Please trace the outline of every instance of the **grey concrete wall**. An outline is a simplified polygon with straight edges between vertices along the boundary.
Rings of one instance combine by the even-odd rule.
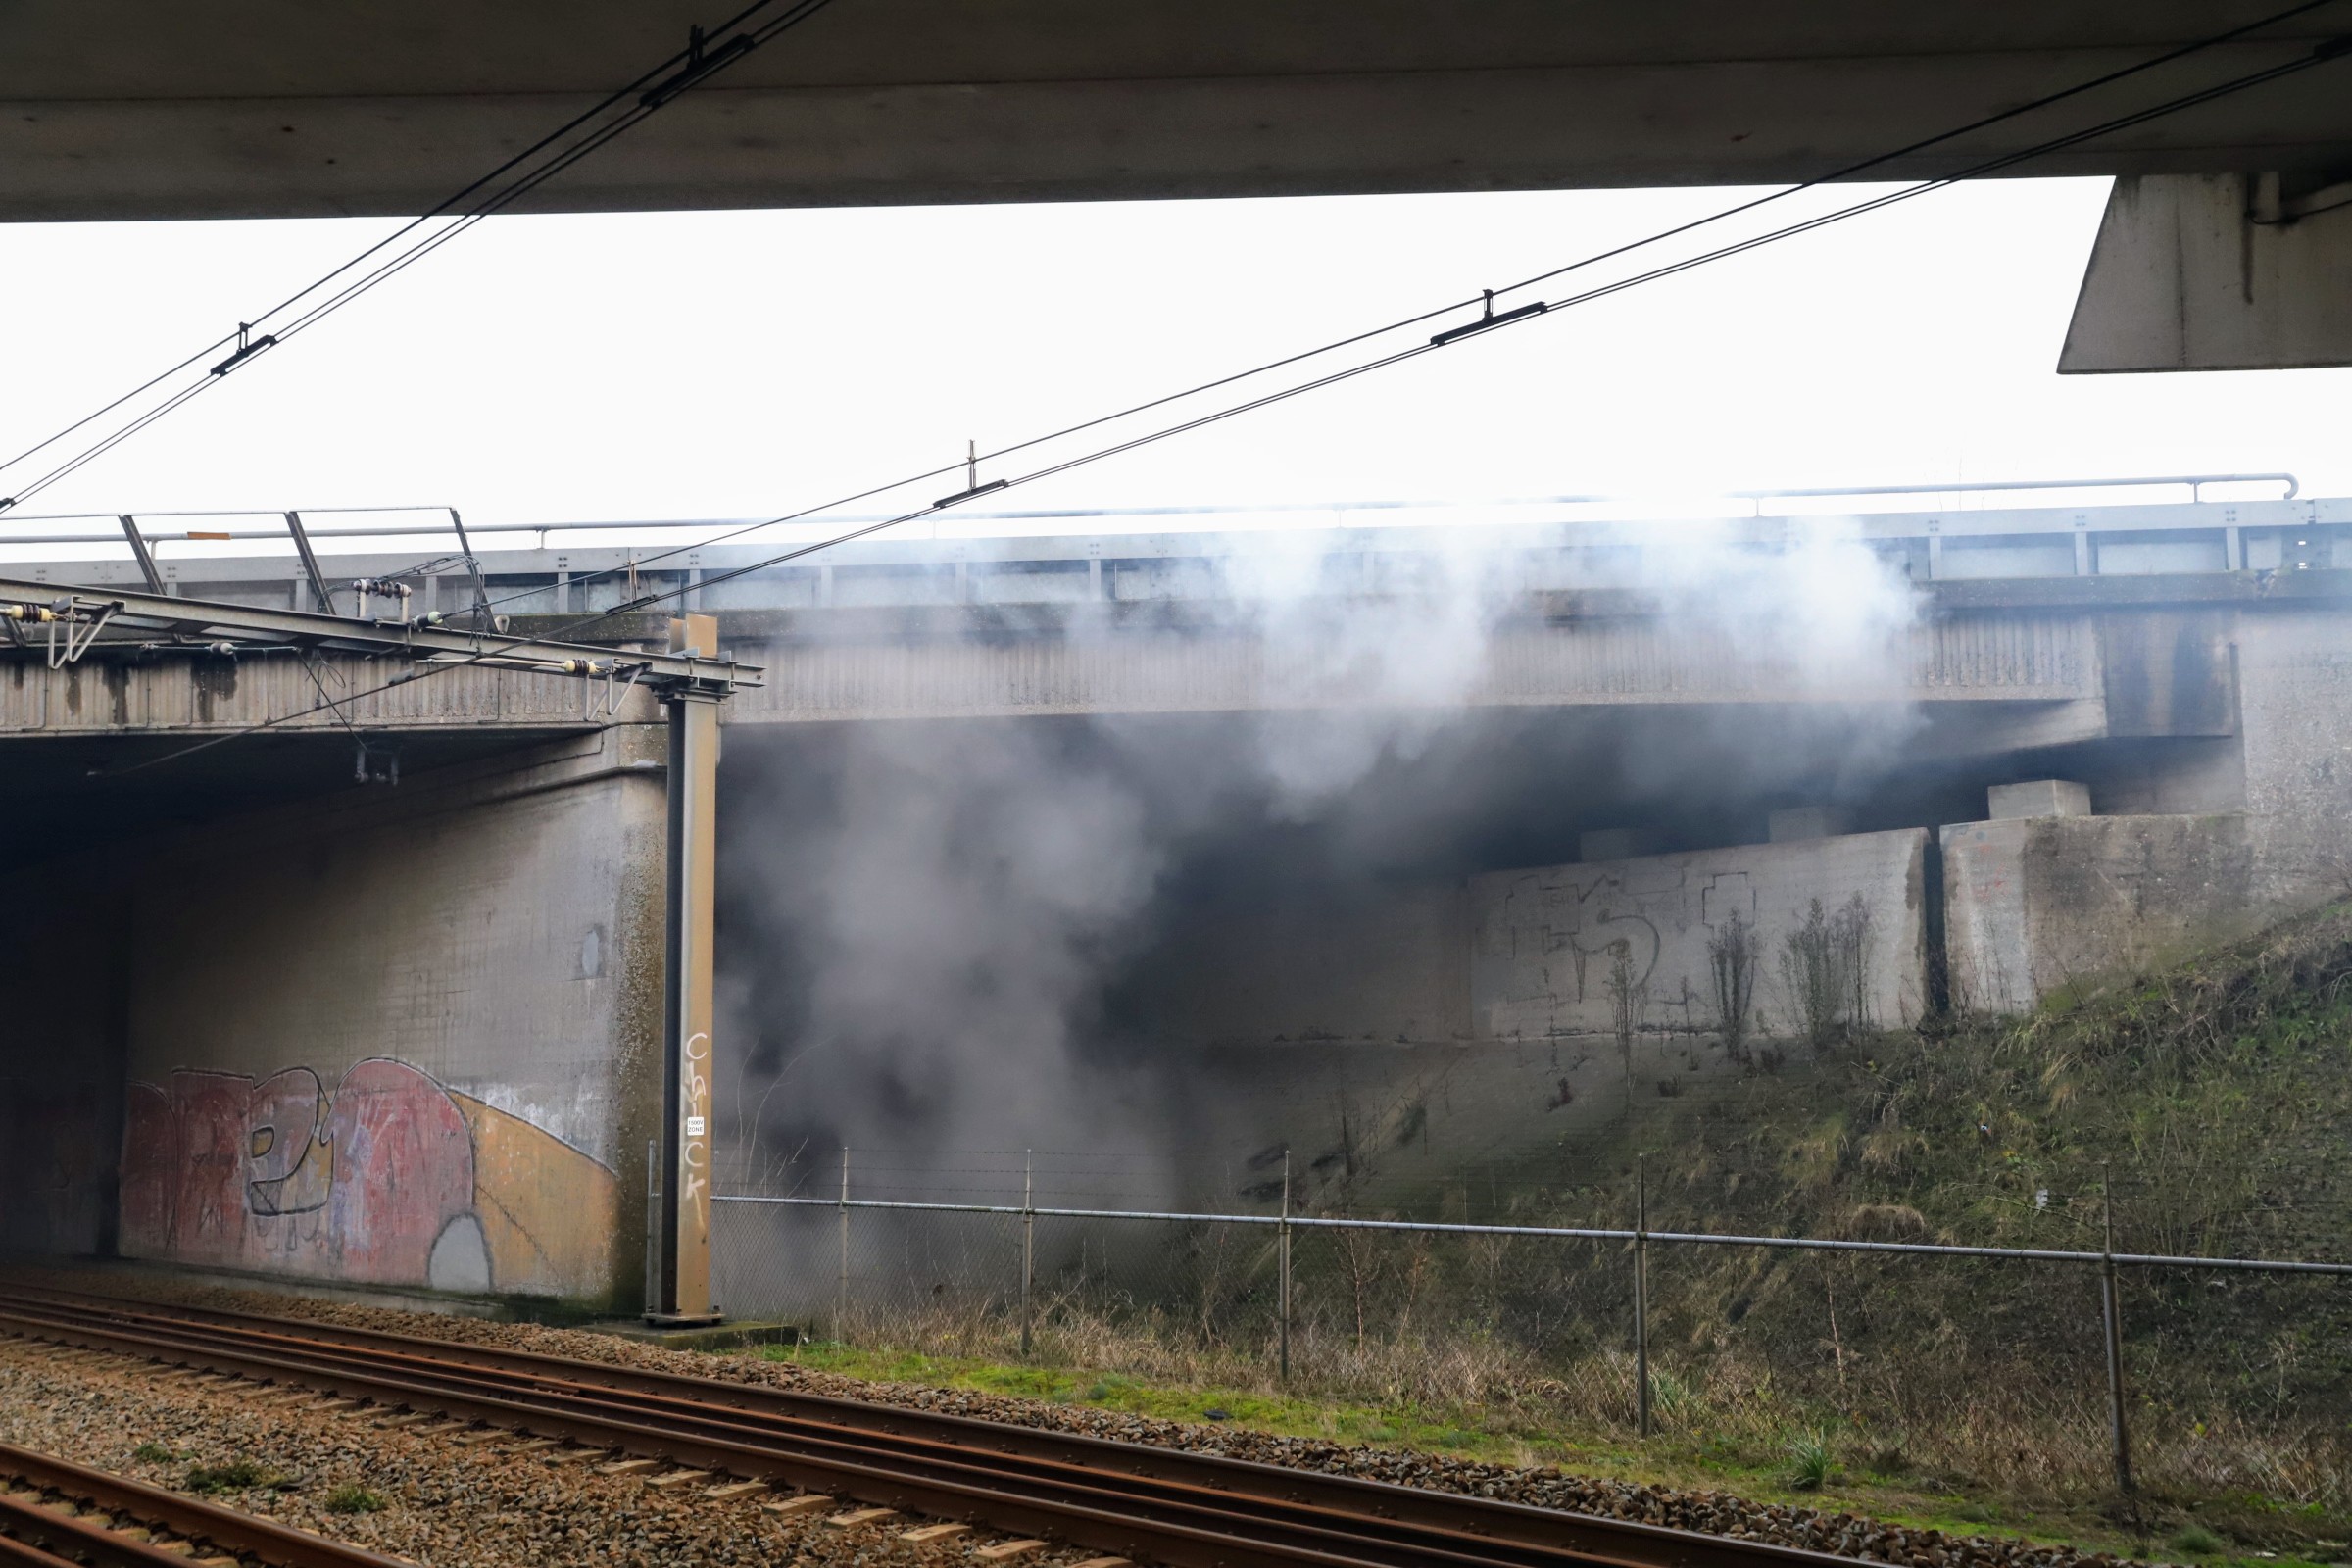
[[[334,1280],[631,1302],[641,1283],[645,1146],[658,1118],[664,832],[661,731],[630,726],[233,824],[189,832],[139,855],[129,919],[126,1103],[122,1117],[121,1250],[127,1255]]]
[[[128,943],[104,892],[69,874],[36,878],[53,890],[40,898],[10,900],[0,918],[0,1250],[91,1255],[111,1248],[114,1216],[113,1182],[122,1088],[123,965]]]
[[[2249,841],[2253,854],[2254,895],[2265,907],[2283,912],[2346,896],[2352,887],[2352,728],[2344,719],[2352,710],[2352,625],[2323,612],[2301,610],[2243,616],[2236,639]]]
[[[1492,872],[1470,879],[1472,1013],[1482,1036],[1520,1037],[1611,1032],[1618,1026],[1619,992],[1630,990],[1640,1028],[1706,1031],[1718,1027],[1708,942],[1736,913],[1756,931],[1758,975],[1752,998],[1766,1032],[1795,1033],[1798,1008],[1780,973],[1788,936],[1806,921],[1815,900],[1831,917],[1858,895],[1868,914],[1864,966],[1871,1021],[1890,1027],[1921,1016],[1927,1005],[1926,830],[1912,829],[1770,845],[1751,845],[1620,861]],[[1611,983],[1620,960],[1625,983]]]
[[[2065,987],[2100,980],[2244,934],[2277,911],[2256,896],[2254,835],[2244,814],[2051,817],[1958,824],[1942,828],[1947,962],[1953,1006],[1965,1010],[2017,1013]]]

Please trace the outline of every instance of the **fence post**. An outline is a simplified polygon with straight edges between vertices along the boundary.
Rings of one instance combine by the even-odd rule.
[[[1279,1376],[1287,1383],[1291,1369],[1292,1291],[1291,1161],[1290,1152],[1286,1147],[1284,1157],[1281,1220],[1278,1239]]]
[[[1652,1432],[1651,1387],[1648,1359],[1647,1307],[1647,1246],[1645,1157],[1637,1154],[1637,1204],[1635,1246],[1635,1326],[1638,1415],[1639,1434],[1645,1440]]]
[[[1024,1200],[1020,1296],[1020,1354],[1025,1361],[1032,1355],[1033,1338],[1034,1218],[1033,1151],[1024,1151]]]
[[[2101,1270],[2102,1314],[2109,1395],[2112,1455],[2118,1492],[2129,1496],[2133,1488],[2131,1466],[2121,1338],[2119,1283],[2115,1259],[2115,1243],[2112,1193],[2112,1167],[2105,1169],[2102,1199],[2104,1230]]]
[[[841,1152],[839,1227],[839,1250],[835,1334],[837,1340],[846,1344],[848,1336],[847,1328],[850,1265],[850,1181],[851,1150],[845,1143]]]
[[[662,1220],[659,1141],[649,1139],[647,1160],[646,1248],[644,1285],[646,1310],[655,1310],[661,1289]]]

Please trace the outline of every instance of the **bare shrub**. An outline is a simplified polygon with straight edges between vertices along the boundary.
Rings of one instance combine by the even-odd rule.
[[[1779,961],[1781,975],[1800,1036],[1819,1053],[1871,1025],[1868,953],[1872,914],[1858,892],[1832,915],[1817,897],[1810,902],[1805,921],[1787,935]]]
[[[1753,1059],[1747,1041],[1753,1004],[1756,969],[1761,951],[1760,937],[1754,926],[1736,910],[1719,926],[1709,932],[1707,947],[1717,1024],[1726,1053],[1733,1061],[1745,1066]]]

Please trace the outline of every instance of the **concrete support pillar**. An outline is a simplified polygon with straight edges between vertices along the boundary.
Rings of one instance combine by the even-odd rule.
[[[664,1094],[658,1278],[647,1320],[667,1325],[716,1321],[710,1287],[710,1224],[712,1182],[712,1053],[716,771],[719,750],[718,703],[710,697],[683,695],[670,700],[664,1039]],[[717,653],[716,618],[696,614],[670,621],[669,651]]]

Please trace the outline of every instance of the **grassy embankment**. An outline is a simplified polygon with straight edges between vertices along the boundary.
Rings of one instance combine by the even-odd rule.
[[[1654,1254],[1652,1345],[1660,1434],[1632,1436],[1625,1258],[1614,1251],[1421,1240],[1303,1262],[1293,1380],[1273,1379],[1261,1318],[1214,1311],[1213,1291],[1262,1293],[1262,1267],[1210,1267],[1192,1309],[1069,1286],[1051,1296],[1031,1363],[1007,1357],[1002,1301],[873,1323],[858,1343],[770,1352],[858,1376],[962,1387],[1187,1420],[1222,1419],[1260,1429],[1805,1500],[1965,1531],[2005,1530],[2192,1561],[2352,1558],[2352,1281],[2132,1271],[2123,1293],[2137,1494],[2119,1500],[2110,1476],[2096,1271],[1999,1263],[1693,1250]],[[1646,1154],[1655,1227],[2097,1249],[2110,1190],[2126,1251],[2343,1258],[2352,1249],[2352,910],[2338,906],[2174,969],[2057,1001],[2020,1024],[1967,1019],[1848,1039],[1775,1070],[1755,1069],[1731,1097],[1665,1096],[1629,1117],[1599,1164],[1619,1172]],[[1623,1224],[1624,1182],[1614,1178],[1520,1188],[1488,1216],[1523,1223]]]

